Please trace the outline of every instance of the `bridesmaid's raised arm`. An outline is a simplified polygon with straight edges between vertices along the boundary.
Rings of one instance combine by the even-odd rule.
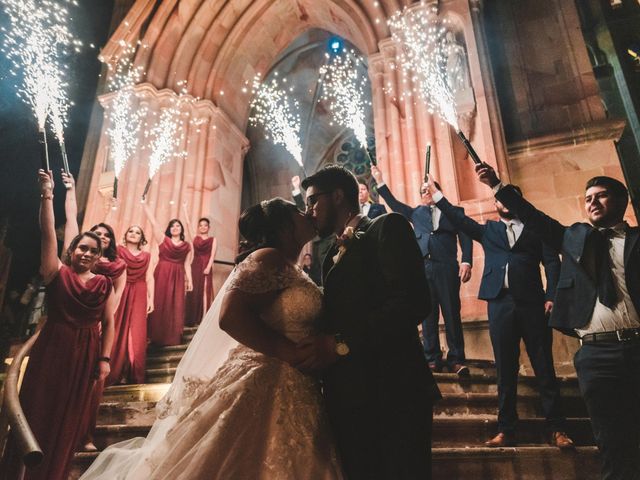
[[[61,263],[57,255],[57,243],[55,229],[55,223],[53,205],[53,190],[54,184],[51,171],[46,172],[40,168],[39,175],[41,201],[39,218],[41,234],[41,259],[40,272],[44,279],[45,284],[50,283],[57,273],[61,265]]]
[[[188,293],[193,290],[193,284],[191,268],[190,266],[193,259],[193,249],[191,248],[188,254],[185,259],[184,263],[185,277],[185,289]]]
[[[143,203],[143,209],[150,223],[152,228],[153,234],[158,244],[159,245],[163,243],[165,235],[164,232],[158,223],[155,216],[149,207],[147,203]]]
[[[186,239],[189,243],[193,243],[193,240],[197,234],[197,230],[193,230],[189,214],[187,210],[187,204],[186,202],[182,204],[185,223],[185,233]]]
[[[79,229],[77,221],[77,205],[75,185],[75,181],[73,176],[63,171],[62,174],[62,181],[66,189],[65,208],[65,215],[66,219],[64,231],[63,250],[65,253],[71,242],[79,233]]]

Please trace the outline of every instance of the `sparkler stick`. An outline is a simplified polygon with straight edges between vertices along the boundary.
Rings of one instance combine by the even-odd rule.
[[[249,120],[253,126],[261,125],[274,143],[284,146],[297,163],[306,178],[306,173],[302,160],[302,149],[300,141],[300,124],[299,105],[297,101],[287,96],[293,89],[292,87],[286,88],[286,77],[280,82],[277,71],[270,82],[261,82],[260,75],[254,78],[253,86],[252,115]]]
[[[41,162],[41,167],[45,172],[49,172],[50,168],[47,140],[46,129],[42,128],[43,129],[39,129],[39,138],[38,140],[41,146],[40,150]]]
[[[50,119],[53,126],[56,137],[57,137],[61,152],[63,163],[63,169],[66,174],[70,174],[67,153],[64,138],[63,116],[60,111],[59,105],[55,102],[51,107],[52,115],[51,113]]]
[[[430,172],[430,166],[431,148],[431,144],[427,144],[427,147],[425,159],[424,182],[425,183],[429,182],[428,181],[428,177]]]
[[[456,133],[462,142],[470,156],[473,162],[477,165],[482,163],[477,153],[469,141],[461,130],[457,130]]]

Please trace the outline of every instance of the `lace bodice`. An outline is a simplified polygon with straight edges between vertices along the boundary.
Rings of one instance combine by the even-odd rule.
[[[296,342],[309,335],[316,333],[317,329],[317,321],[321,312],[322,298],[321,291],[313,282],[299,267],[287,264],[284,268],[272,268],[257,260],[251,255],[238,265],[232,274],[233,278],[228,288],[240,290],[244,292],[257,294],[278,291],[278,296],[267,311],[262,315],[265,323],[291,340]]]

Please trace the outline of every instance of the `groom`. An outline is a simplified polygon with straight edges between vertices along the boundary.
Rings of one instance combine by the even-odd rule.
[[[416,325],[429,313],[430,301],[421,255],[411,226],[401,215],[392,213],[372,220],[359,213],[358,184],[353,174],[343,167],[331,164],[304,180],[302,186],[306,191],[307,213],[314,223],[321,237],[335,232],[337,238],[323,262],[324,312],[320,335],[306,339],[298,346],[307,353],[307,360],[299,367],[304,370],[322,370],[325,401],[347,479],[431,479],[431,443],[432,407],[440,394],[423,354]]]

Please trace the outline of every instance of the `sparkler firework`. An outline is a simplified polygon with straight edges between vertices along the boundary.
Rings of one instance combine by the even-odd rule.
[[[399,45],[398,61],[403,77],[403,82],[410,84],[409,92],[415,95],[426,103],[431,113],[436,113],[458,131],[459,129],[456,112],[455,93],[448,80],[447,65],[450,47],[446,41],[447,27],[447,20],[438,20],[434,11],[428,11],[424,8],[417,9],[406,9],[393,15],[389,20],[389,24],[392,34],[392,39]]]
[[[297,101],[286,94],[292,92],[292,87],[286,89],[286,77],[280,81],[276,71],[271,81],[262,83],[259,75],[254,78],[252,94],[253,98],[251,104],[252,114],[248,121],[254,126],[261,125],[265,130],[268,136],[274,143],[284,146],[291,154],[300,167],[304,170],[302,159],[302,149],[300,139],[300,124],[299,105]]]
[[[143,72],[141,68],[132,67],[128,57],[125,57],[115,68],[109,82],[109,90],[117,92],[108,108],[109,127],[106,133],[109,138],[109,150],[114,166],[114,180],[113,197],[117,199],[117,191],[118,179],[127,162],[134,154],[138,145],[140,132],[143,119],[146,115],[146,109],[135,105],[136,97],[134,87],[141,79]]]
[[[185,125],[182,116],[181,107],[184,101],[180,96],[176,99],[172,99],[170,106],[163,108],[160,114],[158,121],[149,129],[148,133],[150,140],[150,153],[148,163],[148,180],[142,198],[145,199],[151,184],[152,179],[162,166],[177,157],[182,159],[186,155],[186,151],[180,149],[185,137]]]
[[[66,5],[77,6],[76,0],[61,0],[57,2],[49,0],[0,0],[0,6],[9,19],[9,28],[1,28],[4,39],[0,48],[11,64],[10,73],[20,79],[17,89],[18,96],[30,106],[35,114],[42,139],[46,138],[45,127],[47,116],[51,114],[53,127],[62,148],[65,161],[65,170],[68,170],[63,132],[68,110],[68,102],[65,90],[67,86],[65,79],[68,72],[68,65],[65,61],[74,51],[78,51],[83,44],[75,38],[67,27],[70,16]]]
[[[392,38],[399,46],[398,59],[402,73],[404,83],[413,86],[407,90],[425,102],[431,113],[436,113],[454,128],[474,163],[478,164],[482,162],[459,126],[456,111],[455,88],[462,78],[462,69],[466,68],[462,63],[456,62],[452,65],[451,59],[461,59],[461,53],[455,50],[460,48],[455,42],[455,37],[447,19],[438,20],[436,8],[427,9],[421,4],[419,8],[411,7],[393,15],[388,21],[392,34]]]
[[[333,117],[333,121],[339,124],[352,129],[356,138],[362,147],[366,149],[367,145],[365,118],[365,106],[371,104],[365,98],[365,89],[369,88],[366,75],[361,73],[364,69],[364,62],[353,50],[347,51],[343,49],[342,54],[334,55],[326,54],[328,62],[320,68],[320,79],[323,89],[323,93],[321,99],[327,102]]]

